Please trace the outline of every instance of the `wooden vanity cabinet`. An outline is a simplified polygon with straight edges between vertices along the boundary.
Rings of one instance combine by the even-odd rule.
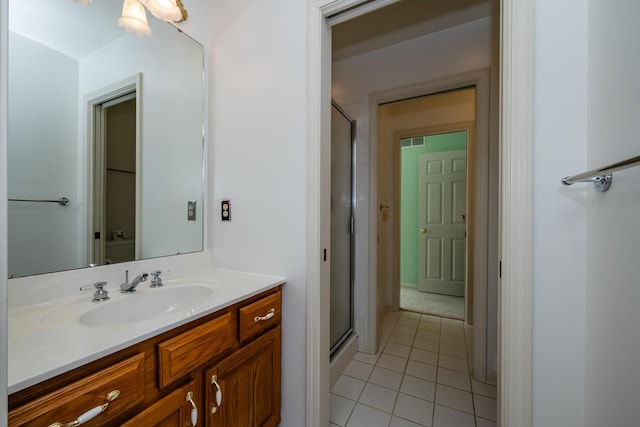
[[[106,403],[108,394],[115,390],[120,391],[101,414],[81,425],[92,426],[192,426],[192,409],[198,409],[198,425],[250,427],[272,427],[280,422],[281,329],[281,285],[255,296],[95,361],[13,394],[9,396],[8,426],[51,426],[54,422],[70,423],[91,409]],[[216,386],[210,381],[215,375],[222,399],[219,406],[216,402]],[[217,409],[212,413],[214,403]]]
[[[274,427],[280,422],[281,329],[279,326],[267,332],[205,372],[206,426],[213,427]]]
[[[198,426],[202,424],[202,412],[196,402],[201,401],[201,396],[198,392],[200,388],[195,386],[195,382],[191,381],[190,383],[177,389],[168,395],[154,403],[141,412],[122,424],[122,427],[177,427],[182,426],[187,427]],[[195,418],[192,416],[195,409]]]
[[[63,425],[74,421],[81,415],[104,404],[108,404],[99,415],[84,425],[91,426],[99,426],[107,424],[129,410],[143,403],[146,397],[145,374],[145,354],[137,354],[120,362],[107,367],[49,393],[35,398],[26,404],[9,412],[8,421],[9,426],[50,426],[56,423]]]

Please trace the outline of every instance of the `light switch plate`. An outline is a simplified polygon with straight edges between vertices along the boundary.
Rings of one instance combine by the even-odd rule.
[[[196,219],[196,201],[194,200],[189,200],[187,206],[187,220],[190,221],[195,221]]]

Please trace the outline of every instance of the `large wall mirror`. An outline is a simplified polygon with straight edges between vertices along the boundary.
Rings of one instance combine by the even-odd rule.
[[[85,5],[71,0],[9,0],[8,105],[8,269],[10,277],[16,277],[203,250],[203,46],[167,23],[148,16],[151,37],[138,37],[125,32],[117,23],[122,7],[122,1],[102,0]]]

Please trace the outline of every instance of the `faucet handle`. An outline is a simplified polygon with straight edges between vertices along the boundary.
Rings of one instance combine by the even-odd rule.
[[[107,281],[102,281],[91,284],[92,285],[87,285],[80,287],[80,291],[88,290],[94,288],[95,290],[92,301],[97,302],[103,301],[109,299],[108,292],[103,288],[107,285]]]
[[[151,271],[152,278],[150,286],[152,288],[160,287],[163,286],[162,279],[160,278],[161,270]]]

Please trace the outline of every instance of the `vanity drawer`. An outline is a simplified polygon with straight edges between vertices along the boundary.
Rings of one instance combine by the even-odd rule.
[[[79,380],[17,408],[9,413],[8,426],[50,426],[57,422],[63,425],[74,421],[81,415],[108,402],[107,396],[116,390],[120,393],[108,405],[104,411],[85,424],[86,427],[108,425],[109,421],[145,401],[145,357],[144,352],[89,375]]]
[[[233,331],[230,312],[223,315],[170,339],[158,344],[159,387],[163,388],[201,365],[205,362],[210,361],[230,350],[234,344]]]
[[[279,291],[254,302],[239,309],[239,340],[243,342],[260,334],[274,326],[279,324],[281,316],[281,291]]]

